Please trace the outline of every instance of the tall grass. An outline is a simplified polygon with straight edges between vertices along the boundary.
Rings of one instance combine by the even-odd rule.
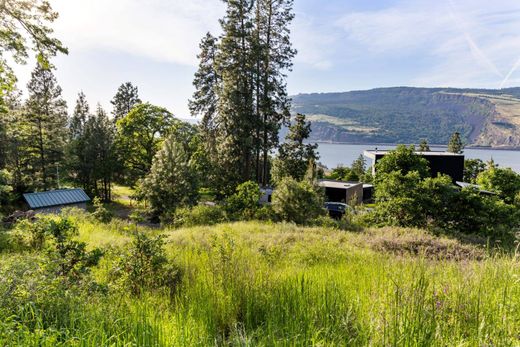
[[[479,250],[452,240],[436,239],[416,230],[393,232],[389,230],[352,233],[280,224],[241,223],[163,231],[167,237],[167,249],[170,260],[183,269],[183,281],[172,297],[165,291],[145,292],[134,298],[123,288],[111,282],[109,274],[117,256],[117,249],[125,249],[132,227],[119,222],[103,225],[86,220],[80,222],[80,239],[87,241],[91,247],[102,246],[112,249],[95,271],[96,278],[108,286],[108,292],[56,300],[51,294],[46,302],[44,294],[36,300],[19,300],[19,309],[13,310],[0,303],[0,345],[49,346],[63,345],[80,346],[199,346],[218,345],[241,346],[426,346],[520,345],[520,262],[512,255],[486,256]],[[3,255],[0,261],[3,267],[31,256],[26,255]],[[387,244],[389,233],[394,241],[390,250],[380,246]],[[7,284],[0,282],[0,296],[6,294]],[[432,249],[444,252],[442,257],[432,255]],[[465,256],[449,257],[447,252]],[[395,251],[401,244],[402,252]]]

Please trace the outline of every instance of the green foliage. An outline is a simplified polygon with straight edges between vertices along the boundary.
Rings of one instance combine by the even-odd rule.
[[[58,39],[52,37],[53,30],[48,26],[58,17],[57,13],[53,11],[48,1],[44,0],[24,1],[26,0],[11,0],[9,1],[4,1],[0,7],[0,17],[2,21],[2,25],[0,31],[0,49],[2,53],[0,57],[0,114],[5,106],[5,96],[13,89],[17,79],[8,63],[7,55],[17,63],[25,64],[29,56],[29,51],[35,51],[37,60],[40,65],[47,67],[50,65],[49,58],[59,53],[67,53],[67,50]]]
[[[486,165],[482,160],[478,159],[465,159],[464,164],[464,182],[475,184],[477,183],[477,178],[480,173],[486,170]]]
[[[172,295],[181,281],[182,275],[180,269],[169,264],[164,248],[164,241],[162,236],[151,237],[142,232],[135,232],[132,243],[127,253],[123,255],[119,262],[119,267],[111,274],[122,280],[133,295],[139,295],[148,290],[154,290],[162,288],[166,288]]]
[[[363,155],[360,155],[352,164],[350,168],[341,165],[333,169],[327,177],[327,178],[336,180],[345,181],[362,181],[367,182],[371,179],[367,177],[367,172],[366,161]]]
[[[99,197],[95,197],[93,200],[94,211],[92,214],[97,220],[103,223],[108,223],[112,220],[113,216],[113,213],[106,208],[103,203]]]
[[[385,175],[378,183],[376,187],[376,198],[377,204],[373,212],[364,216],[365,222],[378,226],[388,225],[427,228],[446,232],[465,233],[473,233],[501,239],[505,241],[510,241],[520,224],[517,218],[518,212],[516,208],[494,197],[481,196],[477,190],[469,189],[457,190],[448,176],[422,179],[418,172],[413,171],[403,175],[398,170]]]
[[[278,155],[273,164],[272,173],[272,177],[275,182],[279,182],[286,177],[291,177],[296,180],[300,180],[304,179],[307,170],[310,163],[316,161],[319,157],[316,152],[317,144],[307,144],[303,142],[310,136],[311,130],[311,123],[306,121],[305,115],[299,113],[295,119],[294,123],[290,126],[288,135],[286,136],[286,140],[280,147]]]
[[[507,203],[513,203],[516,195],[520,192],[520,175],[509,168],[498,168],[491,164],[488,169],[479,173],[477,177],[476,181],[482,188],[496,193]]]
[[[292,60],[296,53],[291,44],[289,27],[294,15],[292,11],[293,0],[269,1],[247,1],[226,1],[225,15],[220,21],[222,33],[218,39],[209,33],[201,40],[199,57],[200,61],[194,80],[195,92],[190,103],[191,114],[202,116],[201,128],[206,150],[214,161],[214,172],[208,177],[220,195],[229,196],[238,184],[253,179],[267,186],[269,179],[269,153],[278,146],[280,128],[290,119],[290,102],[286,88],[286,72],[292,68]]]
[[[290,177],[286,177],[279,182],[276,189],[273,193],[272,198],[272,205],[273,209],[279,216],[282,220],[292,222],[299,224],[305,224],[321,215],[323,215],[325,211],[323,207],[323,194],[318,188],[305,181],[299,182]]]
[[[221,206],[217,205],[213,206],[202,205],[198,205],[193,207],[185,207],[177,209],[173,218],[175,226],[188,226],[211,225],[222,223],[228,220],[227,215],[225,211]]]
[[[108,117],[99,104],[95,115],[88,114],[88,105],[83,94],[80,93],[75,109],[72,121],[70,127],[71,139],[68,145],[68,164],[70,173],[74,182],[81,185],[89,195],[99,197],[106,202],[111,201],[112,196],[111,192],[113,177],[117,168],[117,163],[115,143],[115,128],[112,121]]]
[[[172,134],[163,142],[161,150],[157,154],[155,158],[150,172],[143,181],[139,191],[146,200],[150,203],[150,207],[154,216],[158,217],[167,213],[173,214],[178,207],[195,205],[198,196],[197,177],[191,165],[190,154],[186,150],[183,144]]]
[[[115,96],[111,101],[113,108],[112,114],[114,115],[114,121],[116,122],[120,119],[126,116],[136,105],[141,103],[141,100],[139,99],[137,86],[133,86],[131,82],[127,82],[120,85]]]
[[[426,139],[422,139],[419,145],[418,151],[419,150],[421,152],[429,152],[430,150],[430,148]]]
[[[229,215],[239,219],[244,219],[246,220],[254,218],[256,212],[260,207],[259,201],[262,195],[259,185],[252,181],[248,181],[239,185],[236,189],[235,193],[226,200],[226,209]]]
[[[148,103],[138,104],[125,116],[117,121],[117,143],[119,155],[123,163],[125,171],[124,171],[129,183],[134,183],[140,178],[144,177],[150,170],[155,155],[160,148],[164,138],[168,133],[175,122],[173,115],[167,110],[161,107],[155,106]]]
[[[98,346],[135,344],[144,346],[277,345],[286,341],[299,345],[350,345],[354,346],[415,344],[440,346],[463,345],[515,345],[518,340],[519,321],[516,306],[520,293],[517,283],[518,264],[513,255],[499,254],[489,257],[481,248],[443,237],[436,237],[420,230],[390,228],[367,230],[355,233],[321,227],[308,228],[289,224],[238,223],[163,231],[168,241],[158,248],[154,231],[142,230],[148,240],[138,241],[113,226],[82,219],[79,238],[89,240],[89,248],[109,244],[111,249],[90,276],[102,281],[97,287],[86,276],[80,284],[68,284],[57,278],[51,264],[45,264],[43,253],[2,254],[0,265],[0,344],[32,346],[85,344]],[[163,273],[168,266],[174,270],[171,277]],[[174,257],[176,266],[166,259],[165,253]]]
[[[28,97],[24,111],[24,117],[19,125],[24,132],[22,139],[25,148],[22,157],[18,161],[27,162],[24,166],[24,175],[29,176],[32,181],[31,189],[43,190],[58,187],[58,174],[59,166],[63,167],[64,160],[65,142],[67,138],[67,106],[61,95],[62,91],[51,69],[38,64],[31,75],[31,79],[28,84]]]
[[[457,153],[463,153],[464,146],[462,142],[460,133],[458,132],[454,132],[449,141],[447,150],[448,152]]]
[[[12,186],[12,178],[10,174],[7,170],[3,169],[5,170],[0,170],[0,210],[1,210],[9,204],[11,200]]]
[[[406,147],[405,145],[399,145],[396,149],[390,152],[377,162],[376,167],[376,181],[384,181],[387,174],[397,171],[404,175],[408,174],[409,172],[416,171],[422,179],[430,176],[428,163],[427,160],[415,154],[415,146]]]

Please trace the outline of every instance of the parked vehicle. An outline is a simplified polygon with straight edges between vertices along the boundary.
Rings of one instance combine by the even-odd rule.
[[[348,211],[353,212],[353,208],[350,206],[344,203],[334,202],[325,202],[325,207],[327,210],[331,218],[340,219],[342,218],[344,214]]]

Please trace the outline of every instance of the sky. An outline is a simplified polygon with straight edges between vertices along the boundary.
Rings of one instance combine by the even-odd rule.
[[[520,85],[520,0],[294,0],[295,19],[291,28],[294,47],[298,50],[293,69],[288,75],[288,90],[290,94],[317,92],[337,92],[395,86],[500,88]],[[98,102],[111,111],[110,101],[121,83],[129,81],[138,86],[141,99],[167,108],[180,118],[189,118],[188,100],[193,92],[192,81],[197,65],[198,43],[208,30],[217,36],[220,31],[218,20],[225,13],[221,0],[51,0],[51,6],[61,14],[54,24],[55,34],[69,48],[69,55],[55,57],[56,74],[71,111],[78,93],[83,90],[93,109]],[[33,64],[16,68],[20,88],[26,86]]]

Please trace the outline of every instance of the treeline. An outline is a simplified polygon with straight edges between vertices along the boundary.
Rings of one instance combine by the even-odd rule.
[[[35,51],[41,44],[50,43],[52,54],[41,55],[27,88],[27,98],[23,101],[14,80],[2,90],[3,111],[0,120],[0,182],[3,204],[15,201],[25,192],[55,189],[61,186],[81,186],[91,196],[110,202],[112,195],[111,187],[115,182],[136,188],[136,198],[145,200],[155,218],[180,206],[191,206],[197,202],[200,188],[204,188],[220,201],[236,193],[236,187],[249,180],[265,186],[289,176],[300,181],[310,167],[315,169],[317,159],[316,146],[303,143],[310,135],[310,125],[303,115],[297,115],[291,127],[291,102],[286,89],[286,73],[292,69],[292,60],[296,53],[291,44],[289,26],[294,17],[292,0],[227,0],[225,16],[220,20],[222,31],[219,37],[206,34],[200,43],[199,66],[193,81],[195,91],[189,105],[192,115],[201,118],[200,125],[194,126],[176,119],[170,111],[140,100],[137,87],[129,83],[122,84],[113,99],[111,116],[99,104],[93,109],[88,105],[86,96],[80,92],[70,117],[50,60],[55,53],[66,50],[55,39],[35,37]],[[51,23],[58,15],[46,6],[35,26]],[[292,129],[284,145],[279,143],[279,130],[284,124]],[[46,25],[43,30],[50,35],[53,31]],[[24,53],[31,49],[25,41]]]

